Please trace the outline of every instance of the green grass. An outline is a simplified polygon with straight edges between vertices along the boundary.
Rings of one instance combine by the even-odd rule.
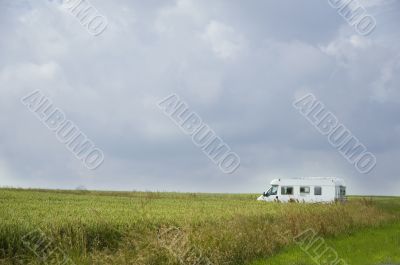
[[[397,223],[385,226],[380,228],[366,229],[352,234],[325,240],[326,246],[333,248],[337,252],[338,256],[348,264],[355,265],[366,265],[389,264],[400,264],[400,223]],[[279,254],[271,258],[252,263],[252,265],[305,265],[316,264],[311,257],[298,246],[296,245],[286,249]]]
[[[13,264],[22,259],[24,264],[40,264],[40,261],[22,240],[25,235],[39,228],[51,240],[53,247],[57,247],[78,264],[193,264],[195,259],[201,264],[206,264],[208,259],[213,264],[247,264],[270,257],[293,243],[286,238],[279,236],[287,232],[293,236],[308,228],[314,229],[324,237],[338,236],[355,232],[370,227],[379,228],[399,220],[400,198],[378,197],[370,199],[360,198],[352,198],[347,204],[285,204],[256,202],[257,195],[247,194],[236,195],[222,194],[192,194],[170,193],[66,191],[32,190],[0,189],[0,264]]]

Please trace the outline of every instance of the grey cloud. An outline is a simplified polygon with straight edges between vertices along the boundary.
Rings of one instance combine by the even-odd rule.
[[[119,1],[91,0],[92,4],[108,17],[110,27],[98,37],[91,36],[71,15],[59,8],[56,1],[46,2],[23,1],[18,6],[1,1],[0,82],[0,185],[71,188],[83,185],[89,189],[161,190],[232,192],[257,192],[274,177],[337,176],[345,178],[351,192],[369,194],[397,194],[399,185],[399,166],[396,159],[399,155],[399,60],[398,31],[400,6],[396,1],[385,5],[377,1],[365,7],[377,18],[377,28],[369,37],[360,37],[326,1],[310,1],[303,3],[296,1],[196,1],[192,0],[162,1]],[[361,175],[291,106],[294,96],[312,91],[377,157],[377,167],[369,175]],[[105,161],[102,167],[93,172],[87,171],[19,101],[20,97],[36,89],[41,89],[105,152]],[[178,94],[236,151],[241,157],[241,168],[231,176],[224,175],[156,106],[157,101],[174,92]]]

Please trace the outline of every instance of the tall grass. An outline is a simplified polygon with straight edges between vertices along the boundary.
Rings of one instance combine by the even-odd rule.
[[[257,258],[267,257],[290,243],[290,238],[311,227],[324,236],[333,236],[345,233],[351,233],[361,228],[379,226],[396,218],[396,211],[391,211],[390,203],[377,199],[366,200],[362,198],[353,199],[344,204],[279,204],[258,202],[255,195],[190,194],[168,193],[128,192],[123,193],[101,192],[20,190],[4,189],[0,191],[0,264],[15,264],[19,260],[24,260],[24,264],[40,264],[34,254],[24,246],[21,238],[31,231],[39,228],[61,249],[78,264],[194,264],[245,264]],[[166,231],[177,231],[174,236],[159,239]]]

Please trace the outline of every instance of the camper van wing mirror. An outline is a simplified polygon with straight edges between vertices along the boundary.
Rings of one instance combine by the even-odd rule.
[[[263,191],[263,196],[267,196],[265,191],[264,193]]]

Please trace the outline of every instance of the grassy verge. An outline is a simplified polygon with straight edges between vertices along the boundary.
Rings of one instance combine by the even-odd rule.
[[[379,227],[397,219],[400,207],[400,199],[396,198],[355,198],[344,204],[284,204],[259,202],[255,200],[258,195],[189,194],[169,193],[117,192],[53,191],[0,189],[0,264],[14,264],[22,259],[24,264],[39,264],[40,260],[23,239],[28,234],[38,229],[50,239],[53,247],[60,249],[77,264],[195,264],[223,264],[230,265],[247,264],[254,260],[271,256],[290,244],[290,240],[280,236],[286,232],[293,236],[306,229],[312,228],[323,236],[336,236],[356,231],[368,227]]]
[[[325,240],[326,245],[333,248],[337,252],[338,256],[348,264],[355,265],[366,265],[389,264],[400,264],[400,223],[396,223],[379,228],[367,229],[348,235],[344,235]],[[277,255],[271,258],[264,260],[260,260],[250,264],[255,265],[303,265],[318,264],[313,261],[313,259],[298,246],[293,246],[287,248]]]

